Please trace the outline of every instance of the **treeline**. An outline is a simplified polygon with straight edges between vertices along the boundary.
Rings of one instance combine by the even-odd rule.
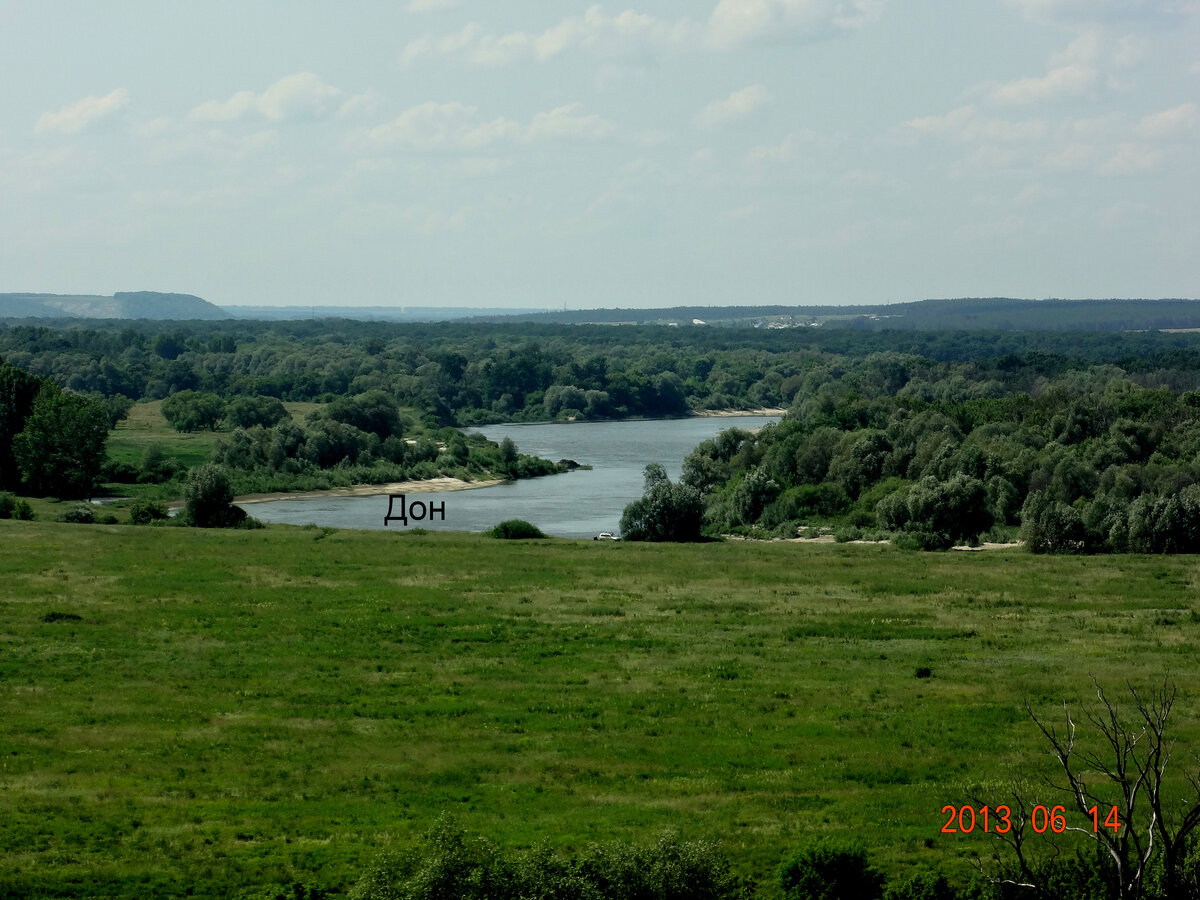
[[[1168,370],[1137,376],[1113,366],[1097,366],[1045,377],[1029,366],[938,364],[913,356],[876,354],[835,367],[821,366],[808,371],[786,419],[756,435],[734,430],[702,443],[684,462],[682,482],[702,495],[707,531],[795,536],[801,526],[827,525],[842,539],[891,536],[904,545],[929,549],[1015,536],[1016,527],[1034,552],[1200,552],[1200,397],[1195,370]]]
[[[613,842],[592,844],[567,856],[541,845],[528,850],[506,849],[481,836],[470,834],[445,817],[428,832],[416,848],[383,853],[347,892],[351,900],[586,900],[748,900],[759,895],[790,900],[1016,900],[1025,896],[1060,900],[1107,900],[1135,896],[1148,900],[1183,900],[1200,892],[1200,868],[1190,861],[1167,886],[1161,850],[1148,854],[1136,874],[1119,870],[1103,850],[1031,854],[1027,847],[1019,865],[1006,845],[986,872],[976,870],[965,880],[951,880],[935,864],[925,863],[889,879],[860,844],[821,840],[812,842],[784,858],[772,874],[753,880],[737,875],[730,859],[717,845],[703,841],[685,841],[668,832],[648,847]],[[281,900],[291,897],[325,898],[341,894],[341,890],[296,884],[286,893],[258,895]]]
[[[77,392],[158,400],[188,389],[225,398],[263,396],[288,401],[322,401],[382,389],[432,425],[462,426],[497,422],[678,416],[694,410],[790,406],[812,371],[883,351],[938,362],[976,362],[970,377],[1005,379],[1012,372],[1050,377],[1104,363],[1115,364],[1131,375],[1149,375],[1178,388],[1200,369],[1200,342],[1194,334],[1071,334],[988,332],[859,332],[851,330],[794,329],[783,331],[688,328],[439,323],[414,324],[322,320],[294,322],[99,323],[85,327],[18,326],[0,329],[0,354],[10,363]]]

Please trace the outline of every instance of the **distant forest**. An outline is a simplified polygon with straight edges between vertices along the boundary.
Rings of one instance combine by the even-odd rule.
[[[488,322],[521,321],[547,324],[624,323],[647,324],[669,322],[688,327],[698,322],[708,326],[757,327],[775,326],[930,331],[963,330],[1047,331],[1129,331],[1200,328],[1200,300],[1183,299],[1031,300],[1004,298],[965,298],[957,299],[933,299],[883,305],[826,306],[802,306],[676,307],[656,309],[611,309],[563,311],[489,318]]]
[[[302,440],[284,423],[237,428],[217,461],[270,478],[312,455],[327,469],[348,446],[347,464],[374,465],[390,453],[375,411],[408,410],[426,430],[499,422],[667,417],[714,409],[785,407],[785,420],[754,435],[734,430],[701,445],[686,459],[681,487],[702,511],[704,532],[788,537],[825,528],[841,539],[885,536],[917,548],[1022,536],[1035,552],[1200,551],[1200,335],[1188,333],[921,331],[800,328],[779,330],[443,323],[421,325],[320,320],[290,322],[93,323],[63,327],[23,325],[0,329],[0,360],[76,393],[135,399],[171,399],[201,410],[206,394],[234,407],[280,400],[329,403],[319,448],[311,434]],[[443,433],[439,439],[465,466],[471,448]],[[395,457],[417,453],[395,439]],[[429,457],[451,452],[428,444]]]

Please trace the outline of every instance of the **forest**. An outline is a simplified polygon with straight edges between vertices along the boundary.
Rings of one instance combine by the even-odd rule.
[[[730,430],[688,456],[679,486],[656,474],[647,483],[658,507],[630,535],[664,540],[735,534],[772,538],[833,533],[839,540],[890,538],[907,547],[930,549],[1021,537],[1034,552],[1192,552],[1200,547],[1200,336],[1188,333],[1130,332],[766,330],[457,323],[407,324],[314,320],[294,322],[130,322],[12,326],[0,331],[0,356],[10,374],[1,488],[15,488],[16,454],[27,460],[24,488],[45,493],[45,477],[29,467],[44,458],[11,422],[45,423],[67,404],[87,412],[91,438],[70,440],[93,448],[72,495],[97,486],[182,479],[186,473],[157,457],[132,464],[108,459],[96,447],[102,421],[112,427],[134,402],[161,401],[163,414],[178,431],[222,430],[210,460],[228,470],[237,491],[297,489],[451,475],[468,479],[546,474],[557,469],[464,435],[461,427],[503,421],[561,421],[682,416],[710,410],[785,408],[785,419],[755,435]],[[33,415],[34,383],[52,385]],[[687,519],[679,527],[656,527],[652,516]],[[298,421],[283,406],[316,404]]]

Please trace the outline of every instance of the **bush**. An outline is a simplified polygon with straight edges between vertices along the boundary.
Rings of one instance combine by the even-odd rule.
[[[185,514],[187,523],[197,527],[238,527],[246,521],[246,513],[240,508],[232,505],[233,493],[227,473],[218,465],[210,463],[191,470],[185,490],[186,509]]]
[[[66,523],[79,524],[92,524],[96,521],[94,512],[90,506],[86,504],[77,504],[62,515],[61,520]]]
[[[522,898],[545,900],[741,900],[749,895],[743,883],[731,874],[728,859],[713,846],[702,842],[682,842],[668,833],[652,846],[643,848],[614,844],[592,846],[579,855],[563,858],[542,847],[526,852],[509,853],[484,838],[469,835],[445,817],[426,835],[418,852],[410,854],[392,853],[382,855],[349,892],[353,900],[504,900]]]
[[[884,900],[955,900],[959,896],[941,873],[934,869],[924,869],[916,872],[905,878],[889,884],[884,896]]]
[[[503,539],[532,539],[549,537],[536,526],[524,520],[514,519],[501,522],[487,532],[488,536]]]
[[[0,492],[0,519],[11,519],[16,505],[16,500],[13,494],[8,492]]]
[[[686,542],[700,540],[704,511],[704,502],[698,490],[686,484],[670,482],[663,467],[657,463],[645,467],[645,488],[643,497],[626,506],[621,519],[620,528],[622,537],[627,540],[639,541]]]
[[[130,463],[118,461],[109,461],[102,467],[100,476],[102,481],[126,484],[132,484],[137,482],[139,475],[139,469]]]
[[[14,505],[12,512],[12,518],[15,520],[31,521],[36,517],[30,504],[25,499],[18,499]]]
[[[854,525],[848,524],[841,524],[833,532],[835,542],[842,543],[854,541],[862,539],[862,532],[860,528]]]
[[[879,900],[882,896],[884,877],[869,864],[865,850],[859,845],[844,846],[823,842],[797,853],[779,868],[779,882],[785,900],[840,900],[853,897],[857,900]]]
[[[168,518],[168,511],[163,504],[155,501],[137,500],[130,507],[130,523],[134,525],[148,525],[155,521],[160,521]]]
[[[165,451],[160,445],[152,444],[147,447],[143,453],[139,473],[136,479],[138,483],[162,483],[170,480],[177,472],[178,468],[175,460],[167,457]]]

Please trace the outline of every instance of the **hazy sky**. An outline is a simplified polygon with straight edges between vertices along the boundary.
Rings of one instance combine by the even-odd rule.
[[[934,297],[1200,297],[1200,0],[623,0],[623,4],[450,0],[332,3],[0,0],[0,291],[101,292],[143,289],[195,293],[217,303],[580,307],[700,304],[889,302]]]

